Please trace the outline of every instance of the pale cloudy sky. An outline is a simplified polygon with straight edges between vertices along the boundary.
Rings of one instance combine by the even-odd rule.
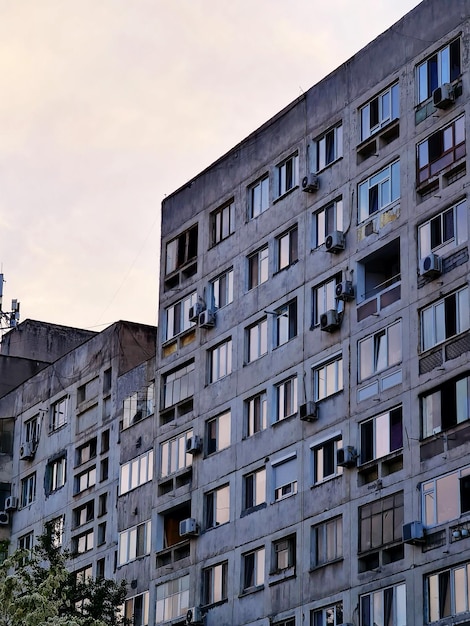
[[[21,317],[98,330],[119,319],[156,324],[160,209],[162,199],[199,172],[416,6],[416,0],[167,0],[0,0],[0,269],[5,275],[3,310],[9,310],[12,297],[21,300]]]

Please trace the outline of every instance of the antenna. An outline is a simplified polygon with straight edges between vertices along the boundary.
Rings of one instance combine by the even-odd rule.
[[[13,299],[11,303],[11,310],[7,312],[3,310],[2,306],[3,288],[3,283],[6,282],[4,278],[4,274],[0,272],[0,331],[16,327],[19,321],[20,317],[20,303],[17,299]]]

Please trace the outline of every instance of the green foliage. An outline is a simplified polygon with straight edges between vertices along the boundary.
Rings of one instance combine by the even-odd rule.
[[[124,580],[119,584],[112,580],[100,579],[78,580],[66,567],[70,554],[56,546],[51,533],[47,530],[39,538],[32,551],[18,550],[0,565],[0,626],[125,626],[120,611],[126,595],[126,585]]]

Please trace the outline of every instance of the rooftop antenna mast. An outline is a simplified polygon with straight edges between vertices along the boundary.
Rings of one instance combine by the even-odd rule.
[[[7,281],[4,280],[4,274],[0,272],[0,331],[16,327],[19,321],[20,317],[20,303],[17,299],[13,299],[11,305],[11,311],[4,311],[2,306],[3,294],[3,283]]]

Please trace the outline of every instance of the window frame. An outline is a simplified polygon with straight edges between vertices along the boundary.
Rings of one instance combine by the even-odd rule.
[[[210,235],[211,247],[215,246],[228,238],[235,233],[235,205],[233,197],[232,199],[222,205],[210,213]]]
[[[361,142],[365,141],[372,137],[394,121],[400,118],[400,91],[399,82],[396,81],[373,98],[369,100],[366,104],[360,107],[359,113],[361,137],[360,138]],[[371,105],[376,102],[378,103],[374,107],[374,112],[372,117],[371,113]],[[371,117],[378,119],[376,123],[371,125]],[[385,106],[383,102],[388,102]]]
[[[362,555],[402,542],[402,531],[404,511],[404,491],[399,491],[382,498],[365,504],[358,507],[358,554]]]
[[[467,199],[464,198],[434,215],[433,217],[418,225],[418,257],[420,260],[432,253],[437,253],[441,256],[450,250],[466,242],[467,240]],[[451,221],[446,217],[450,215]]]
[[[270,203],[270,187],[269,172],[264,175],[248,187],[248,219],[250,220],[254,219],[269,209]]]
[[[172,407],[182,401],[190,398],[194,395],[195,381],[195,361],[193,359],[176,368],[162,374],[162,409],[164,410]],[[171,387],[171,392],[168,391]]]
[[[242,512],[247,512],[253,510],[266,504],[267,496],[266,467],[264,466],[243,475],[243,499]]]
[[[344,387],[343,364],[343,359],[342,352],[333,356],[327,360],[312,366],[313,379],[314,397],[315,402],[321,401],[343,391]],[[329,381],[333,374],[333,386]],[[323,378],[321,375],[323,372]]]
[[[274,324],[274,348],[277,348],[287,343],[296,337],[298,332],[297,309],[297,298],[293,298],[292,300],[275,309]]]
[[[420,348],[423,353],[469,330],[470,326],[470,313],[469,288],[467,284],[462,287],[452,292],[424,307],[419,311],[420,327]],[[440,307],[444,307],[440,317],[438,316]],[[451,306],[451,298],[455,303],[453,309]],[[445,325],[443,329],[439,330],[441,324]],[[432,325],[429,330],[426,325]],[[429,321],[424,320],[425,315]],[[455,332],[452,331],[455,326]],[[454,317],[450,317],[453,313]]]
[[[468,591],[470,588],[470,562],[464,562],[426,575],[425,580],[426,616],[426,623],[436,622],[449,617],[455,617],[463,613],[470,611],[470,599]],[[462,572],[463,576],[458,576],[458,572]],[[436,580],[432,584],[432,579]]]
[[[269,249],[267,244],[247,256],[248,266],[248,291],[253,289],[268,281],[269,275]]]
[[[403,414],[402,405],[399,405],[365,420],[359,424],[361,445],[360,463],[364,464],[372,461],[376,461],[403,449]],[[400,432],[399,437],[394,431],[394,426],[398,431],[398,423],[400,427]],[[393,438],[398,436],[398,442],[392,443]]]
[[[210,530],[229,523],[230,521],[230,485],[227,483],[209,491],[207,491],[204,495],[205,530]]]
[[[277,198],[281,198],[299,185],[299,154],[297,150],[281,162],[276,166],[277,186]]]
[[[165,308],[165,341],[170,341],[194,327],[196,326],[196,323],[189,320],[189,310],[197,301],[197,291],[192,292],[171,305]]]
[[[452,82],[461,76],[462,70],[460,36],[454,39],[444,46],[440,48],[430,55],[416,66],[416,86],[417,104],[422,105],[431,98],[434,90],[445,83]],[[453,52],[450,48],[458,43],[458,73],[456,73],[456,69],[452,69],[452,61],[451,56],[456,54],[455,46]],[[430,63],[435,63],[434,76],[432,76],[432,70],[429,66]],[[446,57],[442,55],[448,55],[448,67],[444,67],[444,63],[447,65]],[[429,80],[431,77],[431,84]]]
[[[75,475],[74,480],[74,495],[77,495],[95,486],[97,481],[97,470],[96,465],[94,465],[81,472]],[[81,481],[86,478],[85,482]]]
[[[377,171],[359,183],[357,187],[358,219],[358,224],[361,224],[368,219],[389,208],[399,201],[401,196],[400,187],[400,159],[396,160]],[[372,191],[377,187],[377,192]]]
[[[320,326],[320,322],[321,316],[329,310],[337,308],[336,287],[342,281],[342,274],[339,272],[321,283],[312,287],[312,327],[314,328]]]
[[[336,477],[342,475],[343,471],[342,467],[337,465],[337,450],[342,447],[343,443],[341,434],[336,434],[320,442],[311,446],[312,472],[312,486],[319,485]],[[332,470],[327,473],[328,469]]]
[[[296,567],[296,537],[295,533],[290,535],[277,539],[272,542],[272,568],[270,574],[276,574]]]
[[[312,213],[312,232],[313,250],[324,244],[328,235],[335,231],[343,231],[343,202],[342,195]]]
[[[267,401],[267,392],[264,390],[251,397],[244,400],[245,425],[244,432],[244,438],[250,437],[266,429],[267,427],[268,412]]]
[[[122,566],[135,560],[148,555],[151,553],[151,521],[147,520],[136,525],[119,532],[118,539],[118,567]],[[121,560],[123,556],[126,560]]]
[[[207,420],[205,425],[206,437],[206,456],[214,454],[230,447],[231,443],[232,428],[231,419],[231,410],[229,409]]]
[[[69,399],[68,395],[66,395],[51,404],[50,415],[50,433],[55,432],[65,426],[68,422],[69,403]]]
[[[432,388],[419,396],[420,408],[421,438],[424,439],[464,423],[470,419],[470,373],[465,373],[445,381],[439,385]]]
[[[120,465],[118,495],[121,496],[137,488],[153,479],[153,459],[154,457],[153,448],[127,462]]]
[[[227,592],[228,586],[228,561],[224,561],[202,569],[203,591],[203,605],[207,606],[226,601],[228,598]]]
[[[312,610],[311,613],[310,626],[341,626],[343,623],[343,602],[339,601],[334,604],[321,608]]]
[[[266,562],[265,553],[265,546],[256,548],[242,554],[242,593],[249,593],[263,588],[265,581],[265,566]]]
[[[232,338],[230,337],[207,350],[208,356],[208,379],[209,385],[227,377],[232,373]]]
[[[185,575],[172,579],[156,585],[155,623],[157,624],[185,616],[190,606],[189,600],[190,590],[190,574]]]
[[[280,501],[293,496],[297,494],[298,486],[298,462],[297,455],[296,453],[284,458],[273,461],[271,465],[272,469],[273,497],[273,503]]]
[[[448,167],[465,156],[466,150],[465,115],[461,114],[453,120],[434,132],[425,139],[417,144],[416,149],[416,172],[417,186],[419,187]],[[447,147],[445,146],[451,138],[451,143]]]
[[[245,330],[245,346],[246,364],[252,363],[268,353],[268,327],[267,316],[264,317],[249,325]]]
[[[198,255],[198,223],[196,223],[176,237],[167,242],[165,246],[165,277],[173,274],[197,259]],[[172,262],[172,254],[171,247],[174,247],[173,255],[174,257],[174,262]],[[171,266],[169,270],[169,265]]]
[[[314,172],[318,173],[325,169],[343,157],[343,129],[342,120],[335,125],[331,127],[314,141]]]
[[[365,594],[359,595],[360,626],[371,626],[375,623],[385,623],[391,626],[401,626],[406,623],[406,585],[405,582],[390,586]],[[374,614],[377,610],[381,613],[378,616]],[[384,612],[385,610],[389,612],[388,617]]]
[[[311,565],[312,569],[324,566],[339,561],[343,559],[343,523],[342,516],[338,515],[311,526]]]
[[[174,474],[182,470],[188,469],[192,465],[193,455],[187,452],[186,448],[188,440],[193,437],[193,430],[191,429],[177,436],[160,443],[160,461],[159,474],[160,478],[165,478]],[[164,471],[164,465],[166,465],[166,469]]]
[[[298,261],[298,225],[296,224],[276,237],[276,272],[279,272],[289,267]]]
[[[149,591],[143,591],[145,592],[126,598],[124,604],[123,617],[133,626],[148,626],[149,622]],[[140,606],[136,609],[136,601]],[[141,619],[138,619],[140,615]]]
[[[214,311],[216,311],[225,307],[232,303],[234,298],[234,272],[233,267],[218,275],[210,281],[210,300],[211,304],[209,308]]]
[[[445,473],[428,480],[421,482],[421,503],[422,519],[423,523],[426,527],[430,528],[442,525],[459,518],[463,515],[470,512],[470,466],[465,466],[453,471]],[[451,510],[450,496],[453,496],[453,500],[454,510]],[[443,501],[443,506],[439,505],[441,498]],[[444,513],[443,517],[440,516]]]
[[[298,378],[297,374],[294,374],[274,385],[275,399],[275,408],[274,423],[278,423],[291,416],[297,414],[298,410]]]
[[[36,472],[33,472],[21,479],[21,495],[20,504],[21,508],[25,508],[31,505],[36,501],[37,493],[37,476]]]
[[[66,472],[67,462],[65,453],[61,453],[60,455],[48,461],[45,472],[45,492],[46,496],[50,495],[65,486],[66,480]]]
[[[402,363],[403,356],[402,351],[402,322],[401,318],[375,332],[358,340],[357,352],[358,358],[358,383],[361,383],[384,372],[389,369],[397,366]],[[400,346],[399,351],[390,347],[391,342],[390,329],[395,329],[396,325],[400,327],[396,329],[399,334],[400,340]],[[362,352],[364,345],[364,351],[366,348],[366,342],[371,343],[372,353],[368,358],[372,361],[369,369],[363,371],[363,363],[366,363],[366,354]],[[385,344],[380,340],[385,337]],[[385,353],[380,351],[385,349]],[[394,356],[396,352],[396,359]]]

